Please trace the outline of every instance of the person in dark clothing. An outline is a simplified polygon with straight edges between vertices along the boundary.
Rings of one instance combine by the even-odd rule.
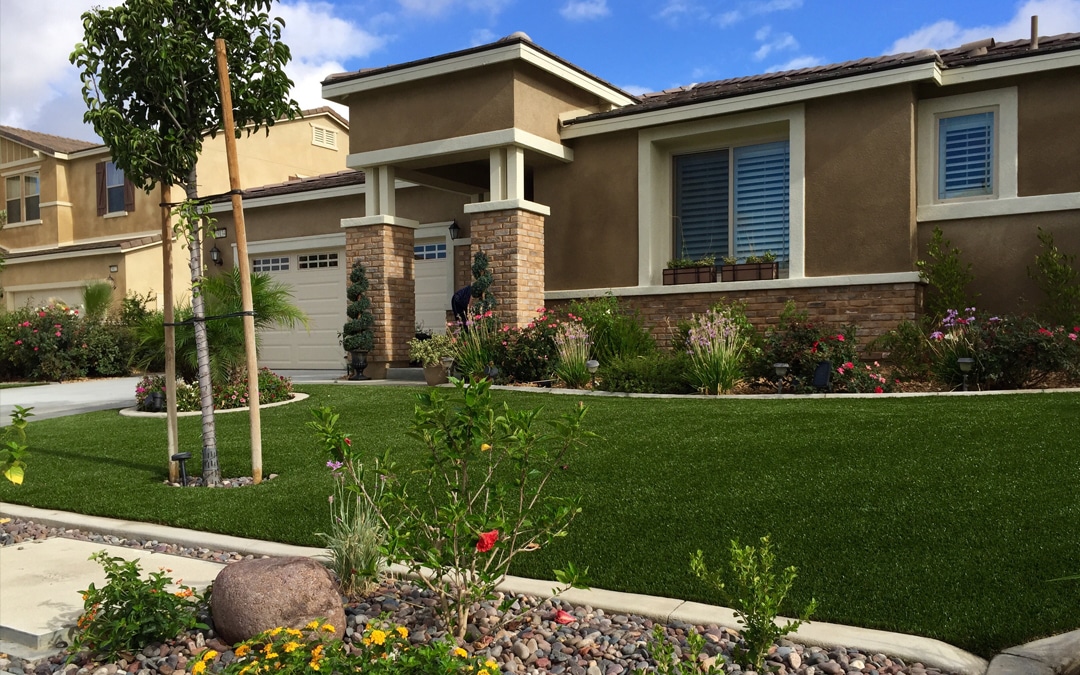
[[[470,284],[456,291],[452,296],[451,301],[452,309],[455,319],[464,326],[468,320],[468,308],[472,298],[472,288]]]

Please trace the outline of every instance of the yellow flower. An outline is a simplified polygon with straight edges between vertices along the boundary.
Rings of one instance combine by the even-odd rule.
[[[267,643],[261,650],[264,654],[268,655],[272,652],[273,648],[273,647],[272,643]]]
[[[269,633],[270,636],[275,637],[280,634],[283,630],[283,628],[281,627],[277,627],[272,630]]]
[[[485,452],[490,451],[492,446],[489,444],[485,443],[480,446],[480,451]]]
[[[202,675],[206,669],[206,663],[203,661],[197,661],[192,668],[192,675]]]
[[[308,664],[311,669],[317,671],[321,668],[317,660],[313,659]]]
[[[306,631],[307,630],[314,630],[318,628],[320,623],[316,620],[314,620],[310,622],[305,626]]]
[[[291,628],[286,628],[285,631],[288,635],[296,637],[302,637],[303,633],[301,631]]]
[[[498,669],[498,663],[490,659],[486,661],[484,665],[488,668],[493,670]]]
[[[362,639],[362,643],[366,646],[368,646],[372,644],[370,637],[365,637]]]
[[[396,627],[396,631],[403,639],[408,638],[409,632],[407,628],[403,626]]]
[[[485,669],[481,669],[478,674],[479,675],[490,675],[489,671]]]
[[[298,642],[292,641],[288,641],[283,645],[283,649],[286,653],[290,653],[294,651],[302,645]]]
[[[452,650],[454,655],[462,658],[467,658],[468,654],[462,647],[456,647]]]
[[[275,658],[276,658],[280,655],[276,652],[271,652],[267,654],[266,653],[266,658],[268,659]]]
[[[252,648],[247,644],[242,644],[234,649],[234,654],[237,658],[241,658],[248,654]]]
[[[322,657],[322,653],[324,649],[324,644],[319,644],[314,647],[312,651],[313,659],[318,659]]]
[[[218,652],[212,649],[210,649],[204,653],[201,659],[203,662],[208,661],[214,658],[218,655]]]
[[[335,632],[335,629],[331,624],[327,623],[321,627],[322,632],[331,633]]]
[[[381,630],[376,629],[371,631],[370,635],[370,639],[374,644],[379,645],[383,645],[387,637],[387,633]]]

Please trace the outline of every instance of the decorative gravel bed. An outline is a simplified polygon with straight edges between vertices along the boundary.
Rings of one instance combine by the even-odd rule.
[[[655,622],[637,615],[612,614],[586,606],[574,607],[562,601],[518,596],[505,615],[498,614],[502,598],[475,607],[466,650],[498,661],[504,674],[597,675],[622,675],[653,667],[646,646]],[[182,675],[192,660],[208,646],[221,653],[209,669],[215,673],[236,658],[229,646],[216,639],[208,612],[204,606],[200,620],[212,628],[204,631],[194,631],[164,644],[148,646],[139,653],[113,663],[97,664],[80,657],[65,665],[66,653],[32,663],[0,654],[0,670],[17,675],[50,675],[62,671],[66,675]],[[855,675],[942,675],[940,670],[878,654],[864,654],[855,649],[808,647],[781,639],[768,658],[772,672],[782,675]],[[389,580],[362,602],[346,604],[346,643],[363,630],[368,620],[387,614],[392,622],[409,628],[411,643],[436,639],[446,635],[431,613],[436,600],[424,589],[401,580]],[[15,519],[0,525],[0,545],[5,546],[43,538],[59,536],[225,563],[255,557],[238,553],[186,547],[164,542],[131,539],[40,525],[29,521]],[[666,633],[684,646],[686,631],[695,630],[706,638],[704,657],[711,663],[724,656],[726,672],[739,672],[730,655],[739,638],[738,632],[713,625],[697,626],[676,622],[666,625]],[[578,620],[565,625],[554,622],[555,612],[561,608]],[[521,619],[501,625],[504,618],[521,614],[527,608]]]

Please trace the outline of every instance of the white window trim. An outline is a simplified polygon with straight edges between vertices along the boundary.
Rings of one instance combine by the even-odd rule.
[[[123,170],[118,168],[114,160],[107,160],[106,165],[105,176],[106,212],[103,216],[104,218],[128,216],[127,210],[123,208],[117,211],[109,211],[109,191],[118,187],[121,189],[122,198],[121,201],[127,201],[123,199],[123,194],[126,184],[126,175],[119,185],[110,185],[108,181],[108,165],[112,165],[114,169],[123,173]]]
[[[672,159],[674,155],[728,145],[782,139],[776,133],[776,125],[786,123],[790,157],[789,224],[789,279],[797,279],[805,276],[804,176],[805,172],[805,111],[802,103],[761,112],[747,113],[691,122],[640,131],[638,138],[638,202],[639,224],[638,287],[662,286],[662,271],[667,261],[672,258]]]
[[[25,176],[33,174],[37,176],[37,180],[38,192],[37,191],[39,216],[42,207],[41,200],[42,179],[41,178],[41,166],[4,173],[0,178],[6,181],[8,178],[17,176],[21,178]],[[6,223],[5,228],[13,228],[40,224],[43,222],[41,217],[31,220],[10,221]],[[20,179],[20,194],[21,210],[25,212],[25,200],[27,195],[23,194],[24,182]],[[5,200],[2,207],[6,210],[7,206],[8,197],[5,191]]]
[[[1017,200],[1018,110],[1018,94],[1016,86],[992,90],[924,100],[918,103],[917,134],[917,217],[918,221],[976,217],[1003,207],[986,208],[987,203]],[[994,193],[990,195],[938,200],[938,122],[940,118],[987,111],[995,111],[994,175],[995,179]]]
[[[327,126],[310,123],[312,135],[312,145],[333,150],[338,150],[337,138],[338,136],[338,131]],[[334,142],[330,143],[323,140],[321,141],[317,139],[317,130],[323,132],[324,139],[330,134]]]
[[[108,212],[102,216],[105,219],[124,217],[128,216],[130,214],[125,209],[120,211]]]

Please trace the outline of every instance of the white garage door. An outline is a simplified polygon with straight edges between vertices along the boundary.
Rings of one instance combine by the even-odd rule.
[[[81,307],[83,300],[83,285],[79,286],[29,291],[11,291],[13,300],[13,307],[17,309],[28,305],[35,307],[44,306],[48,304],[51,299],[60,300],[69,307]]]
[[[416,321],[418,325],[422,325],[425,330],[440,334],[445,332],[446,311],[452,291],[448,289],[448,268],[447,247],[444,238],[417,241],[414,248],[415,270],[415,293]]]
[[[346,319],[346,302],[345,291],[347,280],[342,249],[282,254],[262,254],[251,257],[252,271],[268,273],[291,288],[295,304],[307,314],[309,321],[307,330],[302,325],[292,329],[275,327],[261,332],[260,365],[274,369],[344,369],[344,352],[337,337]]]

